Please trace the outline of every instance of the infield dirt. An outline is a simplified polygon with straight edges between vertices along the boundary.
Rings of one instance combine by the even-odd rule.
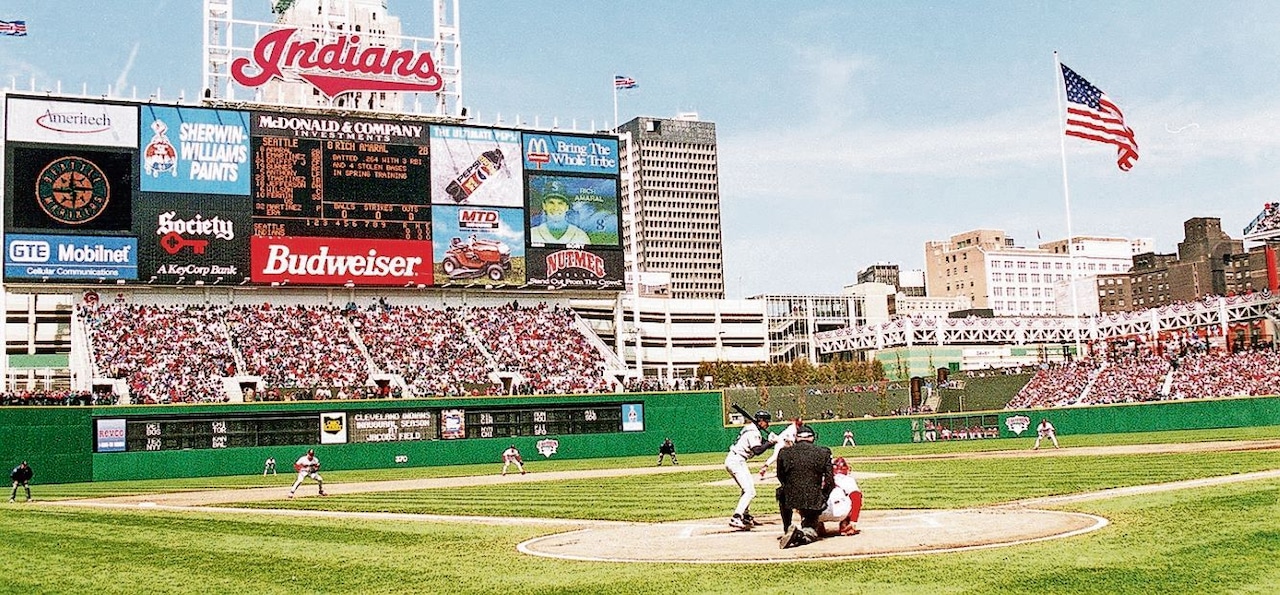
[[[798,548],[778,549],[777,538],[782,534],[779,515],[756,515],[765,524],[749,532],[730,529],[724,518],[657,523],[439,515],[227,507],[236,503],[283,499],[288,487],[182,492],[51,502],[56,505],[321,517],[537,525],[571,529],[520,543],[519,550],[530,555],[585,560],[695,563],[774,562],[841,559],[933,553],[995,547],[1073,536],[1105,527],[1107,520],[1093,515],[1039,509],[1058,504],[1277,477],[1280,470],[1122,488],[1012,502],[992,507],[950,510],[865,510],[858,524],[861,535],[829,538]],[[495,475],[353,483],[330,483],[325,489],[333,495],[473,486],[715,470],[721,465],[703,465],[548,472],[505,476]],[[1280,449],[1280,440],[1242,441],[1100,447],[858,458],[864,461],[1013,457],[1082,456]],[[761,485],[758,498],[768,508],[774,479],[757,480]],[[310,494],[305,485],[299,496]]]

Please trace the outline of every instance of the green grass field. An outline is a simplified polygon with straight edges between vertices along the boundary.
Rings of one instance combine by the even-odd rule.
[[[337,593],[817,593],[1272,593],[1280,582],[1280,480],[1267,480],[1078,503],[1061,509],[1104,515],[1112,524],[1099,531],[1071,538],[990,550],[882,559],[754,565],[700,565],[575,562],[525,556],[515,551],[518,542],[558,530],[543,526],[289,518],[264,514],[220,514],[85,509],[21,503],[0,506],[0,556],[6,569],[0,592],[113,593],[193,592],[208,593],[332,592]],[[852,459],[854,470],[897,474],[861,481],[868,509],[965,507],[1027,498],[1280,468],[1280,451],[958,459],[864,460],[868,457],[1028,448],[1029,440],[998,440],[833,449]],[[255,504],[270,507],[658,521],[724,516],[738,496],[736,488],[704,485],[727,476],[718,470],[635,477],[530,483],[526,485],[358,494]],[[291,477],[280,475],[117,483],[34,486],[37,500],[190,489],[288,485]],[[1280,436],[1280,426],[1231,430],[1061,437],[1065,447],[1267,438]],[[497,465],[326,473],[327,483],[496,473]],[[589,461],[530,461],[532,471],[650,466],[651,457]],[[684,465],[720,463],[722,454],[681,454]],[[755,509],[768,510],[767,495],[760,495]]]

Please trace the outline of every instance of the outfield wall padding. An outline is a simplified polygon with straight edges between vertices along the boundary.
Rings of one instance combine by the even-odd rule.
[[[337,470],[492,463],[497,471],[502,451],[513,442],[534,470],[542,457],[534,446],[540,440],[553,437],[560,443],[553,457],[571,459],[653,455],[664,438],[672,438],[680,453],[723,452],[736,437],[741,426],[725,425],[724,399],[719,391],[708,392],[410,400],[342,401],[200,405],[89,407],[0,407],[0,464],[11,468],[22,460],[30,461],[36,473],[36,484],[259,474],[265,459],[274,456],[281,474],[292,473],[291,463],[305,452],[305,446],[254,447],[147,452],[94,452],[94,419],[202,413],[369,411],[420,408],[430,409],[558,404],[643,403],[645,420],[644,431],[575,435],[314,445],[327,470]],[[980,423],[995,427],[999,438],[1032,438],[1040,418],[1048,418],[1062,435],[1280,425],[1280,397],[1252,397],[1102,406],[809,422],[817,429],[821,445],[840,446],[844,430],[852,430],[859,445],[907,443],[920,440],[925,423],[966,425]],[[1009,418],[1022,418],[1029,426],[1018,434]],[[784,420],[770,429],[780,432]]]

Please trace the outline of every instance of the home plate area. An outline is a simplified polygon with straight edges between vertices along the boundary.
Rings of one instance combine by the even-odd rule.
[[[763,525],[749,531],[731,529],[723,518],[663,523],[600,526],[531,539],[519,545],[519,550],[530,555],[576,560],[696,563],[758,563],[862,558],[937,553],[1006,546],[1072,536],[1098,529],[1108,524],[1104,518],[1086,514],[1019,508],[984,508],[976,509],[863,511],[858,523],[860,535],[830,537],[811,544],[780,550],[777,539],[782,535],[780,515],[765,515],[752,511]]]

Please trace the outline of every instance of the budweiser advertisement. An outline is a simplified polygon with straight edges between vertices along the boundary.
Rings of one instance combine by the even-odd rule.
[[[433,272],[431,259],[432,246],[430,241],[403,240],[383,240],[317,237],[253,237],[250,244],[252,281],[257,283],[311,285],[398,286],[431,285]]]

